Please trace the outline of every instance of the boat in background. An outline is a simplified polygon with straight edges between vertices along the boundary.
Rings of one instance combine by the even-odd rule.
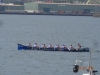
[[[61,49],[63,48],[58,49],[52,48],[37,48],[26,46],[21,44],[17,44],[18,46],[18,50],[31,50],[44,51],[59,51],[72,52],[89,52],[89,48],[85,47],[86,48],[82,48],[78,50],[79,49],[71,49],[73,50],[65,49]]]

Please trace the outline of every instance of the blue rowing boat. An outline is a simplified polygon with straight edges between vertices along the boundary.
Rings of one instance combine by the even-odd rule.
[[[85,47],[87,48],[82,48],[78,50],[79,49],[71,49],[73,50],[65,49],[61,49],[63,48],[58,49],[52,48],[37,48],[26,46],[21,44],[17,44],[18,46],[18,50],[31,50],[44,51],[59,51],[72,52],[89,52],[89,48]]]

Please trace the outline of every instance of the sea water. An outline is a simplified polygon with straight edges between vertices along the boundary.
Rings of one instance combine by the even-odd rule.
[[[82,52],[84,53],[78,52],[64,52],[42,51],[24,50],[20,50],[22,51],[17,50],[17,44],[19,43],[24,45],[28,45],[28,43],[31,43],[33,47],[34,42],[35,44],[36,42],[39,46],[42,44],[46,44],[47,47],[50,43],[51,44],[54,46],[55,44],[59,44],[61,47],[64,43],[68,48],[72,43],[73,47],[77,48],[77,44],[79,43],[84,47],[88,47],[92,50],[100,50],[100,18],[95,18],[91,16],[57,16],[31,15],[0,15],[0,75],[81,75],[84,73],[88,73],[85,71],[79,71],[78,73],[74,73],[73,70],[73,65],[75,64],[75,60],[77,59],[89,62],[90,58],[90,53],[88,52]],[[92,60],[91,64],[93,65],[94,69],[98,70],[99,72],[96,74],[99,75],[100,73],[100,64],[99,66],[100,60],[100,52],[92,52],[91,56]]]

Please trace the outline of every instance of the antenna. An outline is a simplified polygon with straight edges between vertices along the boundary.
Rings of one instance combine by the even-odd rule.
[[[91,59],[92,61],[91,56],[91,49],[90,52],[90,64],[91,64]],[[91,65],[90,65],[90,66],[91,66]]]
[[[89,71],[90,75],[93,75],[92,71],[93,73],[91,63],[92,62],[91,55],[91,51],[93,50],[90,50],[90,59],[89,68],[90,70]]]

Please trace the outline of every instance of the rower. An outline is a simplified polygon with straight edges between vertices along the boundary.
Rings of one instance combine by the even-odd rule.
[[[31,50],[32,48],[32,46],[30,42],[28,45]]]
[[[63,51],[65,49],[65,45],[62,45],[61,49],[62,48]]]
[[[60,50],[60,46],[58,44],[57,49],[58,50]]]
[[[36,42],[33,47],[36,48],[37,44]]]
[[[50,48],[53,49],[55,48],[51,45],[53,44],[50,44]]]
[[[50,48],[51,44],[49,44],[47,48],[51,49]]]
[[[43,48],[46,49],[47,48],[45,44],[43,44]]]
[[[33,49],[39,49],[39,47],[36,42],[33,47],[35,48]]]
[[[68,49],[64,44],[62,47],[62,50],[68,50]]]
[[[28,46],[31,47],[32,47],[31,43],[29,43]]]
[[[69,50],[75,50],[75,49],[72,45],[71,43]]]
[[[49,49],[53,49],[53,47],[50,43],[47,48]]]
[[[41,51],[44,47],[44,44],[43,43],[40,47]]]
[[[54,46],[54,50],[57,50],[58,45],[57,44]]]
[[[65,44],[64,46],[63,44],[61,48],[64,49]]]
[[[78,50],[82,49],[81,48],[81,46],[78,42]]]

